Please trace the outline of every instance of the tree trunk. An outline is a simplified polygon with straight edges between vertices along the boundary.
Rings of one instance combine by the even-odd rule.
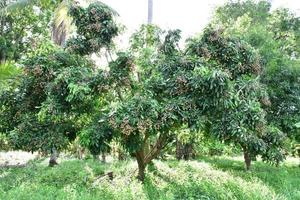
[[[144,151],[142,150],[136,153],[136,157],[138,165],[138,179],[143,182],[144,182],[145,176],[146,163],[144,161],[145,157],[144,155]]]
[[[121,161],[125,160],[126,156],[126,155],[123,150],[124,149],[122,149],[119,147],[118,146],[117,152],[118,160]]]
[[[4,51],[0,50],[0,64],[4,64],[6,61],[6,56]]]
[[[58,165],[57,160],[58,154],[56,148],[53,147],[51,150],[51,154],[49,162],[49,167],[53,167],[54,165]]]
[[[93,155],[93,159],[96,160],[98,160],[99,159],[99,155]]]
[[[188,143],[184,145],[184,153],[183,158],[186,160],[188,160],[192,158],[193,156],[193,145],[192,143]]]
[[[138,179],[143,182],[144,182],[145,176],[145,169],[146,167],[143,163],[139,163],[138,166]]]
[[[147,20],[148,24],[150,24],[152,23],[153,13],[153,0],[148,0],[148,22]]]
[[[176,144],[176,156],[177,160],[181,160],[182,158],[184,153],[183,152],[183,146],[181,142],[177,139]]]
[[[136,152],[135,155],[138,165],[138,179],[143,182],[144,182],[145,176],[145,171],[147,164],[149,164],[152,160],[158,156],[161,150],[164,146],[167,138],[165,134],[159,136],[154,146],[152,146],[150,152],[145,155],[145,144],[147,144],[147,140],[148,138],[147,136],[144,140],[144,143],[140,151]]]
[[[102,155],[102,162],[104,162],[105,164],[106,160],[106,156],[105,153],[102,153],[101,157]]]
[[[250,170],[251,164],[251,159],[250,154],[247,150],[246,148],[243,148],[244,155],[244,159],[245,165],[247,171]]]
[[[193,144],[191,143],[183,144],[178,140],[177,139],[176,146],[176,158],[179,160],[183,159],[185,160],[189,160],[189,159],[194,157],[193,148]]]
[[[83,159],[84,153],[84,148],[80,146],[77,152],[78,152],[78,157],[81,161]]]

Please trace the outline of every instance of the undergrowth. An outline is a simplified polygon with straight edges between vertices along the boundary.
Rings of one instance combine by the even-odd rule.
[[[287,199],[289,200],[300,199],[300,169],[295,162],[290,163],[286,162],[283,166],[278,167],[273,167],[261,162],[255,162],[251,172],[245,172],[243,168],[243,161],[226,157],[205,157],[197,161],[154,161],[154,163],[147,171],[147,177],[144,184],[140,183],[136,178],[136,163],[132,161],[114,162],[108,164],[104,164],[99,161],[89,160],[63,160],[59,165],[52,168],[47,167],[46,162],[42,160],[33,161],[23,168],[12,168],[0,169],[0,199],[7,200],[35,200],[46,199],[52,200],[71,199],[80,199],[84,200],[93,199],[151,199],[155,200],[160,199],[209,199],[213,200],[226,199],[235,199],[239,200],[244,199],[266,200],[270,199]],[[105,174],[111,171],[114,173],[114,178],[111,182]]]

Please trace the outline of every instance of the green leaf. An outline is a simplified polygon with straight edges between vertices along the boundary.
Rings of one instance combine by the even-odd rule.
[[[300,122],[299,122],[295,124],[296,129],[297,128],[300,128]]]

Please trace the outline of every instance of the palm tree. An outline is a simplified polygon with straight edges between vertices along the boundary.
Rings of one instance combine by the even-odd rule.
[[[69,0],[63,0],[58,6],[55,11],[54,14],[53,18],[51,34],[52,36],[52,40],[53,40],[55,44],[62,46],[64,45],[67,38],[69,34],[75,28],[72,28],[72,19],[69,15],[68,17],[68,13],[70,2]]]
[[[72,18],[68,15],[68,11],[73,2],[77,2],[73,0],[63,0],[57,8],[54,13],[53,21],[52,26],[52,40],[57,44],[61,46],[63,46],[69,34],[74,31],[75,28],[72,25]],[[119,15],[114,9],[105,4],[100,1],[96,0],[84,0],[84,3],[90,4],[91,3],[95,3],[95,2],[104,6],[110,9],[115,16]]]
[[[57,8],[55,10],[53,15],[52,28],[51,32],[52,38],[55,44],[62,46],[65,42],[68,36],[74,29],[72,26],[72,19],[69,15],[68,17],[68,12],[69,8],[72,3],[77,2],[76,0],[62,0],[62,2],[58,4]],[[10,0],[2,0],[0,4],[0,20],[11,12],[13,12],[17,10],[26,6],[32,5],[38,2],[37,0],[18,0],[14,1]],[[96,2],[109,8],[113,13],[113,14],[117,16],[118,14],[115,10],[100,1],[94,0],[84,0],[84,2],[88,4]]]
[[[63,45],[66,39],[66,37],[71,26],[71,20],[67,13],[68,11],[68,6],[70,2],[70,0],[63,0],[58,6],[55,11],[54,14],[52,26],[52,38],[55,43],[59,45]],[[15,1],[3,0],[0,4],[0,19],[1,21],[5,20],[5,17],[10,14],[8,13],[14,12],[19,9],[33,4],[36,3],[36,0],[19,0]]]
[[[151,24],[152,23],[153,15],[153,0],[148,0],[148,24]]]

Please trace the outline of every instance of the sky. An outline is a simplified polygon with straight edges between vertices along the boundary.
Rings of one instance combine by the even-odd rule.
[[[196,33],[200,32],[205,25],[209,22],[209,20],[213,14],[215,8],[227,2],[227,0],[153,0],[153,23],[158,25],[164,29],[174,29],[178,28],[182,30],[182,34],[184,38],[191,36]],[[131,33],[138,29],[140,25],[147,22],[147,12],[148,0],[100,0],[115,9],[120,15],[120,19],[121,23],[127,27],[127,34]],[[300,0],[272,0],[272,9],[280,7],[287,7],[289,8],[300,16]]]
[[[201,32],[201,31],[212,17],[215,8],[222,5],[229,0],[153,0],[153,22],[164,30],[173,29],[180,29],[182,32],[182,43],[187,38]],[[119,50],[125,50],[128,46],[128,39],[132,33],[139,29],[140,25],[147,23],[148,7],[148,0],[102,0],[100,1],[108,5],[118,12],[120,16],[119,21],[126,26],[126,31],[114,41],[118,44]],[[300,0],[272,0],[272,10],[281,7],[286,7],[290,9],[300,17]],[[94,55],[92,57],[97,63],[101,63],[101,66],[107,64],[105,59]]]

